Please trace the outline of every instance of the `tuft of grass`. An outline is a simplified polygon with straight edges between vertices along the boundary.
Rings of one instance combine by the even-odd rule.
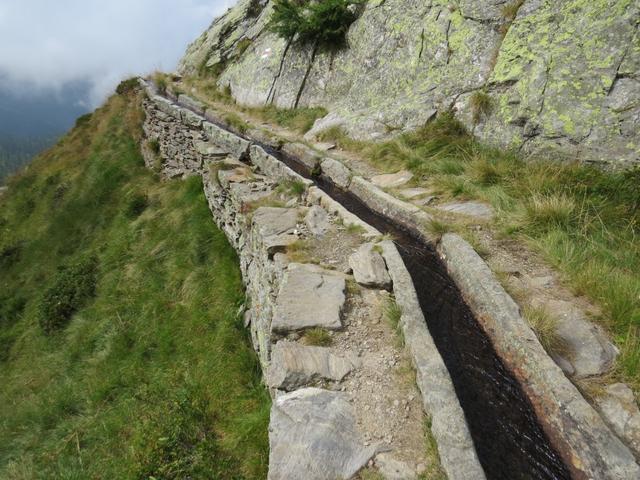
[[[272,105],[258,109],[248,109],[249,112],[259,117],[264,121],[274,123],[281,126],[303,134],[311,129],[316,120],[327,115],[328,111],[322,107],[301,107],[293,109],[280,109]]]
[[[286,248],[286,253],[289,258],[291,262],[300,263],[318,263],[318,260],[313,256],[312,251],[312,246],[309,240],[300,239],[295,242]]]
[[[327,347],[332,344],[332,337],[326,329],[320,328],[314,328],[304,332],[303,341],[306,345]]]
[[[429,460],[426,471],[420,475],[419,480],[446,480],[447,476],[442,466],[439,454],[436,440],[432,433],[432,422],[431,418],[425,415],[424,420],[424,434],[426,441],[426,455]]]
[[[305,184],[301,181],[297,180],[287,180],[279,183],[276,188],[276,192],[296,197],[301,197],[305,193],[307,188]]]
[[[384,308],[384,313],[387,320],[390,326],[396,331],[399,327],[402,314],[402,311],[400,307],[394,299],[390,299],[387,303]]]
[[[242,56],[245,52],[252,44],[253,43],[251,39],[247,38],[243,38],[237,42],[235,50],[236,50],[236,54],[238,57]]]
[[[249,125],[238,115],[234,113],[227,113],[224,118],[225,123],[234,130],[242,134],[246,133],[248,129]]]
[[[156,155],[160,154],[160,144],[158,140],[156,139],[149,139],[147,143],[148,148]]]
[[[363,147],[365,143],[350,138],[343,127],[339,126],[333,126],[322,131],[317,134],[317,138],[321,141],[334,143],[339,148],[347,150],[358,150],[358,147]]]
[[[570,349],[564,339],[558,335],[557,328],[558,330],[557,320],[543,308],[536,308],[529,306],[524,309],[524,316],[541,343],[547,352],[566,356],[571,354]]]
[[[436,218],[432,218],[426,225],[427,230],[438,238],[439,238],[448,233],[452,231],[452,226]]]
[[[553,228],[557,228],[566,229],[576,222],[577,208],[575,201],[566,195],[562,194],[535,194],[531,198],[525,205],[526,221],[531,228],[543,231],[547,231]]]
[[[160,94],[165,95],[167,91],[170,81],[168,75],[162,72],[156,71],[151,75],[151,79],[155,85],[157,89]]]
[[[471,95],[469,101],[473,125],[477,124],[492,113],[493,105],[493,99],[484,91],[478,90]]]

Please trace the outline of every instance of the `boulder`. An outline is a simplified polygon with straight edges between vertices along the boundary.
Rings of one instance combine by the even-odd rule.
[[[616,383],[605,388],[605,394],[601,397],[597,399],[597,406],[604,420],[614,431],[631,449],[638,458],[640,458],[640,412],[636,403],[633,392],[627,385],[620,383]]]
[[[341,314],[345,301],[345,279],[339,274],[313,265],[292,263],[288,267],[286,272],[276,300],[276,305],[271,327],[273,332],[286,333],[316,327],[321,327],[334,330],[342,328]]]
[[[268,480],[284,480],[301,479],[308,480],[349,479],[363,467],[375,453],[374,447],[365,447],[357,428],[353,409],[345,394],[314,388],[307,388],[277,397],[272,406],[269,430],[270,451]]]
[[[371,178],[371,182],[375,185],[381,188],[396,188],[401,186],[407,183],[413,178],[413,174],[411,172],[404,170],[391,174],[384,174],[375,176]]]
[[[268,387],[289,391],[308,385],[319,380],[340,381],[356,367],[354,360],[332,353],[330,348],[300,345],[296,343],[285,341],[280,341],[273,347],[270,365],[267,376]]]
[[[389,289],[391,286],[391,280],[384,259],[378,252],[374,250],[374,245],[371,243],[365,243],[355,253],[350,256],[348,262],[353,271],[354,279],[360,284],[368,287]]]
[[[315,236],[320,237],[324,235],[329,228],[329,224],[328,215],[326,211],[321,207],[317,205],[313,205],[309,210],[305,218],[305,222],[311,233]]]

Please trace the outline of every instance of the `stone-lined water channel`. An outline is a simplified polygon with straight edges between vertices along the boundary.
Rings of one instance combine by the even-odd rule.
[[[324,177],[314,177],[306,166],[293,157],[262,144],[264,149],[299,174],[314,181],[317,186],[351,212],[383,233],[391,235],[413,280],[428,327],[448,369],[469,426],[480,461],[488,479],[505,480],[534,479],[571,479],[569,471],[552,445],[537,419],[531,404],[517,381],[494,351],[490,341],[474,317],[432,245],[426,244],[417,233],[409,231],[392,220],[373,211],[356,196],[337,187]]]

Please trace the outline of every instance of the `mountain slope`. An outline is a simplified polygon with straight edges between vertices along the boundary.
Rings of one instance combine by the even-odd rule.
[[[113,98],[9,183],[9,189],[0,199],[0,458],[0,478],[263,478],[266,471],[269,397],[261,385],[258,364],[236,313],[244,298],[236,255],[212,221],[198,178],[183,182],[162,182],[145,169],[139,151],[142,114],[136,99],[132,94]]]

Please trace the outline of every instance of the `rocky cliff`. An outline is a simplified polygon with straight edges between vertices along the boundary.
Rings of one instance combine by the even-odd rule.
[[[593,162],[619,168],[640,163],[640,2],[636,0],[523,0],[370,0],[359,6],[359,16],[347,34],[347,47],[337,51],[322,51],[281,39],[266,28],[273,6],[270,0],[241,0],[190,46],[178,70],[187,75],[214,73],[220,87],[228,86],[238,103],[255,106],[271,104],[284,108],[299,106],[325,106],[330,112],[327,117],[318,121],[311,133],[340,124],[355,138],[377,139],[398,131],[414,129],[443,111],[452,110],[481,140],[527,153]],[[485,106],[481,115],[475,114],[473,104],[481,96]]]

